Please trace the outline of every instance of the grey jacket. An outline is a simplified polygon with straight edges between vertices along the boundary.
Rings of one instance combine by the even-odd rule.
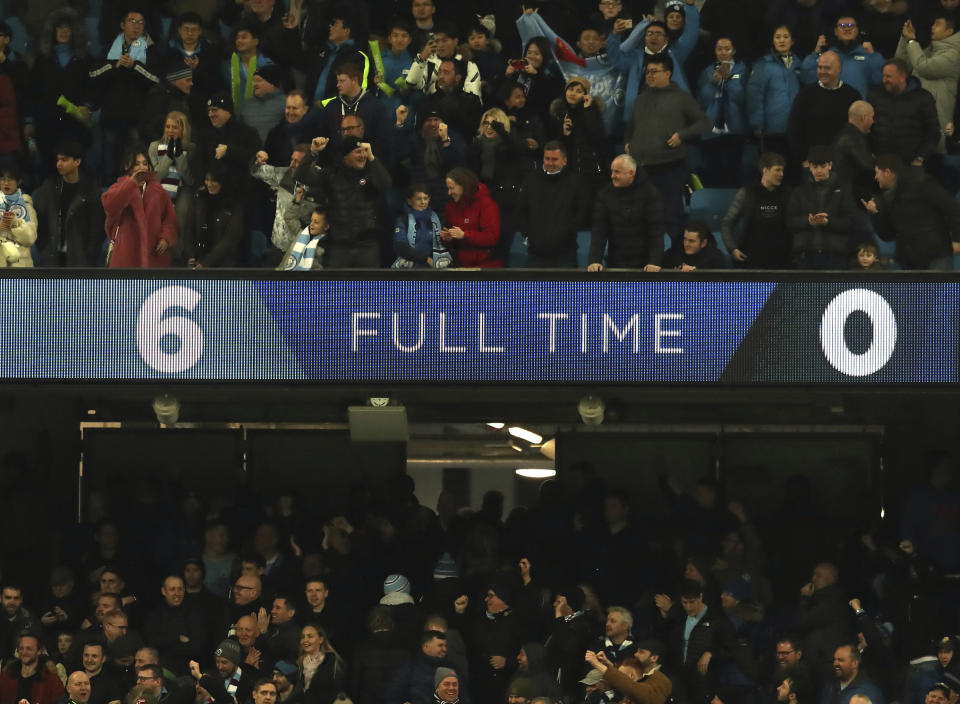
[[[687,143],[709,128],[709,120],[692,95],[675,84],[662,88],[648,88],[639,95],[634,103],[632,117],[625,130],[625,138],[630,154],[643,166],[666,164],[682,161],[685,157]],[[683,142],[678,148],[667,147],[667,142],[674,133],[678,134]]]
[[[955,34],[943,40],[933,41],[926,49],[922,49],[918,41],[908,42],[901,36],[896,53],[896,57],[906,60],[912,69],[913,75],[920,79],[922,87],[932,94],[935,100],[941,130],[949,122],[953,121],[954,111],[957,95],[958,80],[960,80],[960,34]],[[944,152],[944,139],[942,135],[936,151]]]

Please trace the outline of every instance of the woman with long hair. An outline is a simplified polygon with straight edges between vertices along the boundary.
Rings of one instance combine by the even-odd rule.
[[[332,704],[343,687],[347,672],[346,664],[329,641],[323,627],[318,624],[307,624],[301,630],[300,654],[297,660],[307,704]]]
[[[197,183],[191,171],[191,154],[194,148],[191,138],[191,125],[187,115],[179,111],[171,111],[166,116],[163,132],[160,138],[151,142],[148,148],[151,164],[161,185],[173,200],[179,221],[185,224],[189,219],[191,202],[196,191]]]
[[[546,117],[550,103],[562,90],[564,86],[562,73],[555,59],[548,40],[543,36],[531,38],[524,48],[524,54],[522,59],[509,61],[505,71],[505,83],[518,83],[522,86],[526,95],[527,103],[541,118]]]

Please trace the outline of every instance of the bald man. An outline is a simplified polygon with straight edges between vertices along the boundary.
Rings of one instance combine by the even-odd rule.
[[[66,689],[70,702],[77,704],[88,704],[91,694],[91,686],[89,676],[83,671],[75,671],[67,678]]]
[[[835,644],[856,636],[851,633],[847,601],[838,584],[838,571],[835,563],[823,562],[815,566],[809,582],[801,588],[796,620],[796,625],[804,640],[804,658],[809,660],[816,673],[825,682],[834,676],[833,663]]]
[[[874,121],[874,107],[869,103],[861,99],[851,104],[848,110],[848,121],[836,138],[833,145],[833,169],[841,181],[850,185],[856,199],[870,200],[864,194],[873,195],[875,188],[873,167],[874,161],[868,138]]]
[[[840,79],[841,63],[837,53],[827,50],[817,60],[817,83],[803,87],[795,98],[789,118],[788,131],[791,152],[796,162],[804,161],[812,146],[831,145],[848,120],[848,110],[851,104],[863,97],[853,88]]]

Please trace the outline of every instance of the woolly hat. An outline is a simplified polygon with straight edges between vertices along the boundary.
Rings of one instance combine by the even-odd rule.
[[[449,552],[444,552],[437,562],[433,574],[433,579],[436,581],[458,577],[458,572],[456,563]]]
[[[259,76],[265,81],[278,88],[282,87],[284,76],[284,72],[282,67],[276,64],[266,64],[258,68],[254,75]]]
[[[516,695],[529,700],[533,699],[536,695],[536,688],[533,679],[526,677],[518,677],[511,682],[508,688],[508,693],[512,695]]]
[[[572,85],[577,84],[581,86],[585,94],[590,94],[591,87],[591,83],[587,78],[580,76],[572,76],[567,82],[565,88],[569,89]]]
[[[400,574],[391,574],[384,580],[383,589],[385,595],[395,592],[401,592],[406,594],[410,594],[410,582],[406,577]],[[344,154],[348,153],[357,147],[355,142],[352,146],[345,144],[352,140],[358,143],[360,142],[354,138],[344,138]]]
[[[214,653],[214,657],[221,657],[229,661],[235,665],[239,665],[243,659],[241,648],[237,641],[230,639],[224,639],[218,646]]]
[[[166,68],[165,78],[169,83],[183,78],[192,77],[193,71],[190,67],[186,65],[178,55],[168,62]]]
[[[210,96],[207,102],[206,106],[209,111],[209,109],[218,108],[231,113],[235,112],[232,98],[229,93],[223,91],[219,91]]]
[[[685,11],[684,4],[681,2],[672,1],[667,3],[665,7],[664,15],[665,17],[672,12],[676,12],[680,14],[685,17]]]
[[[299,675],[299,668],[294,664],[287,661],[277,661],[274,666],[274,670],[278,672],[291,682],[295,682]]]
[[[439,667],[435,669],[434,682],[434,688],[438,687],[443,680],[451,676],[457,678],[459,683],[459,677],[455,671],[448,667]]]

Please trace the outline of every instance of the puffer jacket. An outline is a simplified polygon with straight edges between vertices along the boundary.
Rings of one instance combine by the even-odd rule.
[[[716,67],[715,63],[705,68],[699,78],[697,90],[697,99],[710,121],[710,126],[702,135],[702,139],[710,139],[720,135],[712,130],[716,126],[725,100],[725,122],[727,130],[724,134],[743,135],[747,134],[748,128],[746,101],[746,89],[748,74],[746,65],[741,61],[734,61],[729,78],[722,85],[723,95],[718,94],[721,86],[713,83],[713,74]]]
[[[370,162],[361,170],[350,169],[341,162],[330,168],[320,166],[316,158],[306,157],[296,171],[296,179],[311,188],[320,188],[328,197],[330,231],[328,237],[332,245],[354,246],[361,242],[377,240],[378,232],[378,214],[381,194],[391,186],[391,178],[380,158]]]
[[[888,93],[882,86],[871,91],[868,99],[875,109],[875,121],[871,131],[874,154],[889,152],[895,153],[908,164],[918,157],[927,159],[936,149],[941,137],[940,125],[933,96],[921,87],[916,80],[911,78],[905,91],[896,95]]]
[[[791,67],[787,67],[780,55],[774,52],[767,55],[757,61],[753,68],[747,86],[746,95],[749,124],[753,130],[759,130],[766,134],[786,134],[791,106],[799,91],[800,58],[794,55]]]
[[[842,67],[840,77],[842,81],[855,89],[862,95],[866,95],[872,87],[880,85],[882,81],[882,72],[885,61],[883,56],[879,53],[866,51],[862,44],[858,43],[848,49],[839,46],[831,45],[827,50],[834,51],[839,56]],[[812,53],[804,59],[801,69],[801,81],[805,84],[816,84],[818,80],[817,71],[818,54]]]
[[[641,267],[647,264],[659,265],[663,255],[663,234],[667,231],[662,198],[658,190],[647,178],[644,170],[638,166],[634,182],[629,186],[617,188],[610,183],[603,187],[597,195],[594,205],[589,263],[602,263],[604,250],[608,245],[607,262],[609,267]]]
[[[494,257],[494,249],[500,237],[500,215],[498,206],[492,199],[486,186],[481,183],[475,193],[469,197],[465,193],[459,202],[447,201],[444,213],[444,226],[448,228],[455,226],[460,227],[465,234],[462,240],[452,240],[446,243],[454,257],[454,265],[462,267],[498,268],[503,266],[502,261]]]
[[[793,191],[789,202],[787,214],[787,227],[793,234],[793,251],[796,253],[822,250],[833,254],[848,255],[851,248],[850,233],[856,214],[852,196],[848,186],[840,182],[836,174],[831,174],[827,180],[819,183],[813,181],[812,177]],[[828,224],[824,226],[814,226],[809,223],[809,214],[826,213],[828,217]]]

